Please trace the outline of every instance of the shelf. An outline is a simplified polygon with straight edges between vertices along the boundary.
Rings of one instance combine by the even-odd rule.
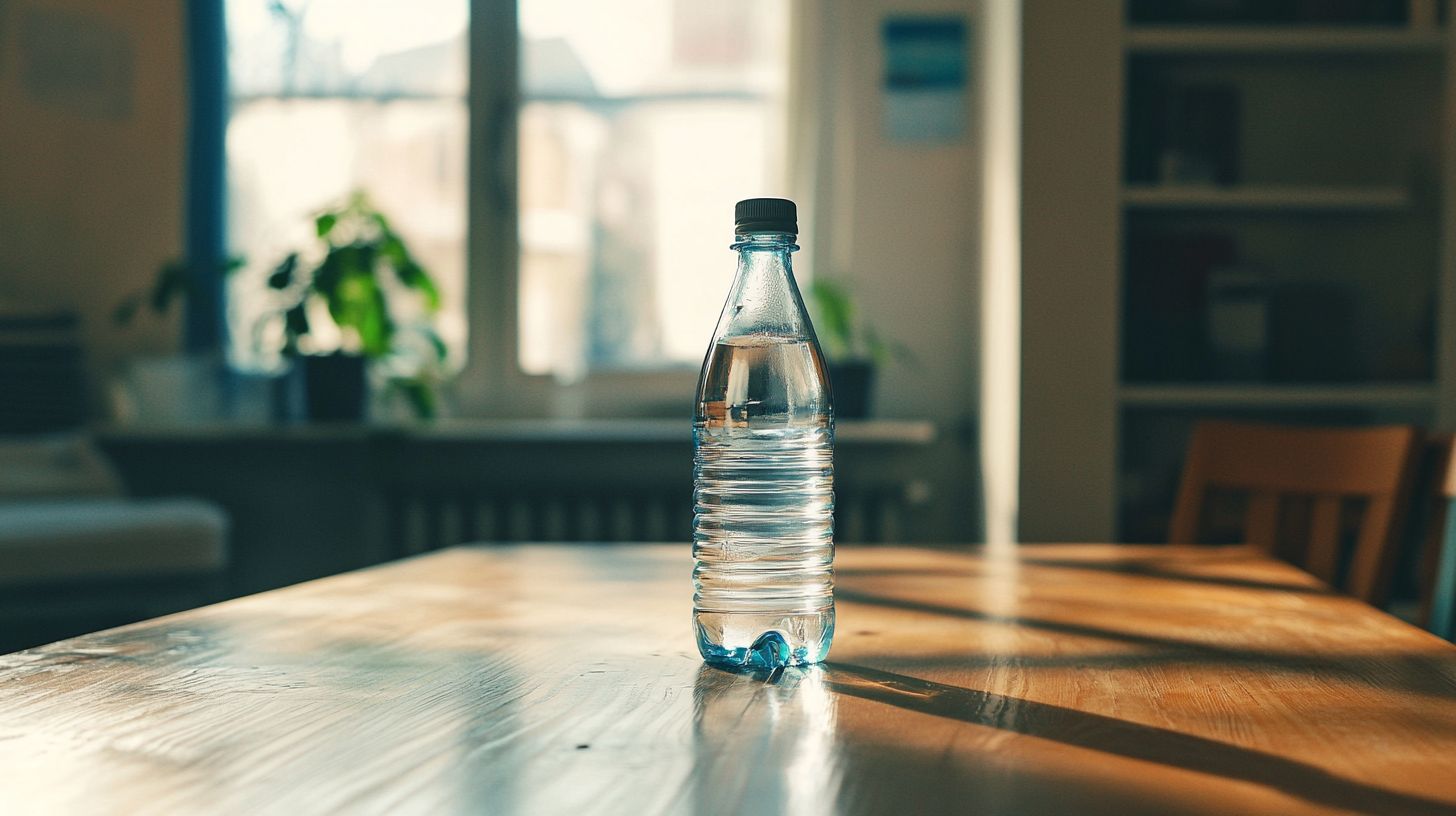
[[[1446,45],[1446,34],[1440,30],[1416,30],[1400,28],[1314,27],[1295,27],[1135,26],[1126,30],[1124,41],[1127,52],[1135,54],[1204,54],[1215,53],[1287,55],[1314,54],[1351,54],[1360,55],[1439,54]]]
[[[1388,212],[1409,208],[1411,201],[1408,189],[1397,186],[1316,186],[1248,185],[1225,187],[1209,185],[1130,185],[1122,190],[1122,203],[1130,209],[1195,210],[1294,210],[1313,212]]]
[[[1126,407],[1433,407],[1437,396],[1435,385],[1426,384],[1374,385],[1281,385],[1257,383],[1124,385],[1119,388],[1120,403]]]

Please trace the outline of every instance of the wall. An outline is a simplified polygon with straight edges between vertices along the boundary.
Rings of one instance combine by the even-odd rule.
[[[1108,541],[1114,538],[1114,505],[1118,303],[1121,83],[1120,3],[1068,3],[1057,0],[1028,0],[1023,4],[1022,107],[1022,319],[1020,539],[1031,541]]]
[[[941,431],[936,453],[927,466],[932,476],[936,538],[978,541],[982,536],[981,505],[975,437],[980,375],[979,306],[983,101],[979,91],[984,73],[980,3],[954,0],[909,3],[890,0],[841,0],[814,4],[819,25],[820,118],[824,123],[816,140],[821,154],[808,153],[818,168],[808,253],[815,274],[845,281],[877,331],[909,348],[915,360],[883,367],[876,397],[879,416],[932,419]],[[962,15],[968,23],[968,128],[964,138],[945,144],[907,144],[888,141],[882,128],[883,53],[880,28],[887,14]]]
[[[176,320],[156,321],[146,315],[129,329],[115,326],[110,315],[126,293],[148,284],[160,264],[179,255],[182,229],[185,96],[182,4],[175,0],[0,0],[0,304],[0,308],[48,306],[75,309],[81,315],[94,383],[99,385],[122,357],[138,351],[157,352],[175,346]]]

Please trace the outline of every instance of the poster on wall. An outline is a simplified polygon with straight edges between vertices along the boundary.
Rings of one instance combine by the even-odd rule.
[[[885,18],[882,28],[884,63],[883,88],[883,126],[886,138],[891,142],[929,144],[954,142],[963,139],[968,126],[967,92],[967,23],[963,17],[951,16],[896,15]]]

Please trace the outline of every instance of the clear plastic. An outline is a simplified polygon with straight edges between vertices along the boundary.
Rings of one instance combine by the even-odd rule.
[[[733,246],[739,253],[738,271],[709,348],[699,383],[695,415],[694,624],[700,652],[709,663],[740,668],[768,669],[821,662],[828,653],[834,629],[833,578],[833,410],[824,359],[791,272],[790,253],[797,249],[793,234],[763,233],[741,237]]]

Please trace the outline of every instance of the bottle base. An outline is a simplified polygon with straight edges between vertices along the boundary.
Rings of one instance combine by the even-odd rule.
[[[807,613],[730,613],[694,611],[694,624],[699,651],[706,662],[715,666],[743,670],[770,670],[783,667],[808,665],[822,662],[828,654],[834,631],[834,610],[832,606],[823,610]]]

